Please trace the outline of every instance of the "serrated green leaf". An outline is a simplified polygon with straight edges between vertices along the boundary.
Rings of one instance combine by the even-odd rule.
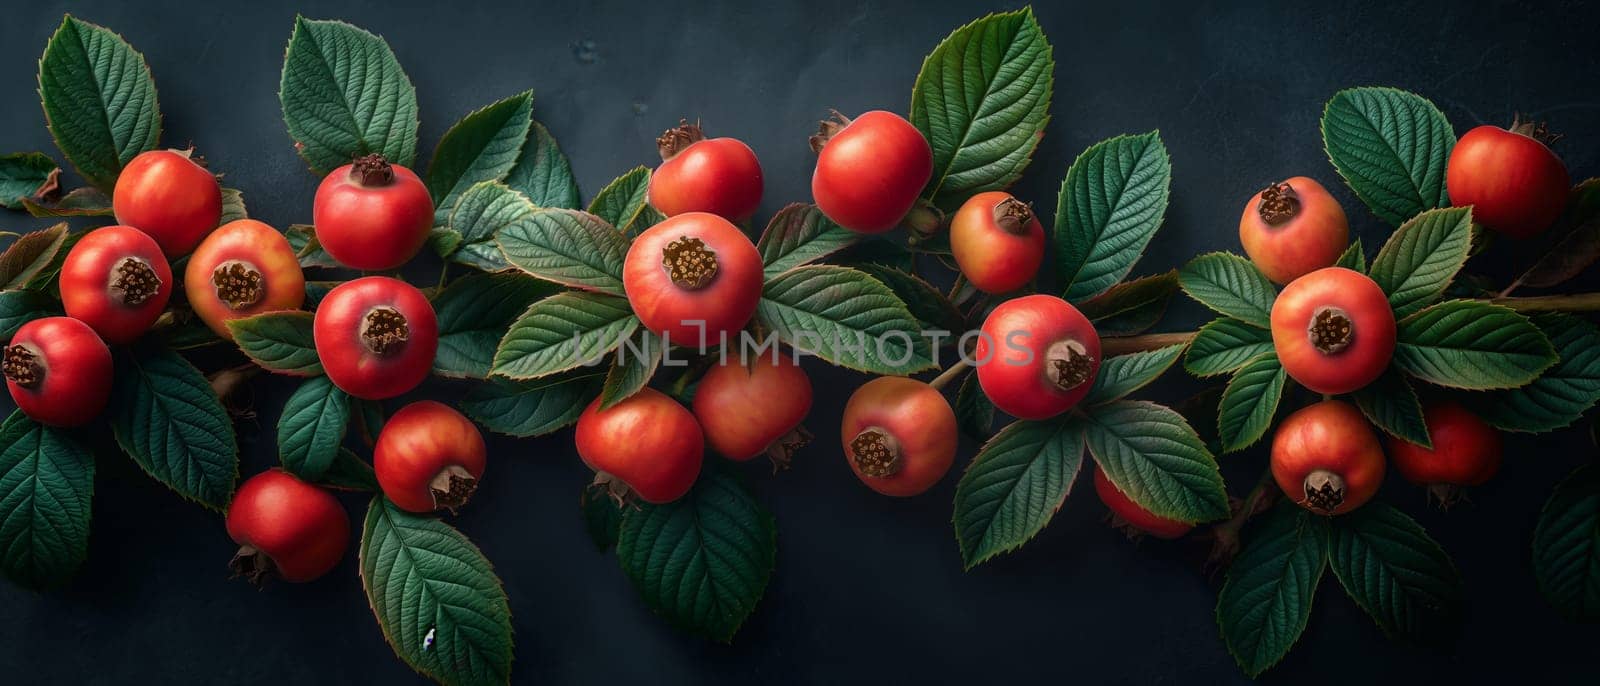
[[[628,246],[627,239],[597,216],[581,211],[561,209],[539,209],[500,229],[496,237],[501,253],[510,264],[538,278],[569,286],[623,296],[622,269]]]
[[[341,268],[342,266],[322,249],[316,239],[313,225],[290,225],[285,232],[285,236],[291,246],[295,251],[298,261],[303,268]]]
[[[281,464],[286,470],[304,480],[315,482],[321,480],[338,457],[350,416],[350,396],[338,388],[325,376],[308,378],[291,394],[286,402],[277,426],[277,440]]]
[[[426,182],[436,208],[435,225],[446,224],[459,196],[473,186],[484,181],[503,181],[517,163],[531,127],[532,91],[525,91],[470,113],[450,128],[440,140],[429,163]]]
[[[363,492],[376,492],[380,490],[373,467],[365,460],[349,450],[341,448],[330,466],[316,484],[337,490]]]
[[[537,121],[533,122],[516,164],[505,176],[504,181],[511,188],[523,194],[538,207],[578,209],[582,207],[578,186],[568,160],[553,137],[545,127]]]
[[[41,218],[85,217],[113,216],[112,198],[98,188],[86,187],[73,190],[58,198],[23,198],[20,203],[30,216]]]
[[[1286,379],[1285,371],[1274,353],[1268,352],[1257,356],[1235,372],[1224,391],[1219,407],[1218,431],[1224,450],[1231,452],[1242,450],[1257,442],[1271,426],[1284,390]]]
[[[1525,317],[1508,308],[1477,301],[1455,300],[1431,306],[1400,322],[1393,364],[1407,373],[1440,386],[1473,390],[1512,388],[1527,384],[1556,362],[1556,354],[1546,336]]]
[[[867,237],[859,240],[836,253],[831,258],[832,262],[848,266],[860,264],[876,264],[906,271],[914,270],[914,253],[901,243],[882,237]]]
[[[1333,266],[1341,267],[1366,274],[1368,268],[1367,261],[1361,239],[1356,237],[1338,259]]]
[[[999,554],[1017,549],[1041,531],[1063,504],[1082,465],[1084,445],[1084,427],[1081,421],[1070,418],[1065,420],[1015,422],[1004,428],[983,446],[966,470],[957,486],[953,522],[964,565],[968,570]]]
[[[964,328],[964,318],[945,294],[920,277],[898,269],[870,263],[854,265],[852,268],[865,273],[889,288],[906,306],[908,310],[926,330],[938,330],[954,332],[955,336],[947,337],[944,343],[952,343]]]
[[[601,409],[606,409],[631,396],[647,385],[660,364],[666,343],[659,336],[642,328],[620,346],[606,376],[601,393]]]
[[[155,345],[118,352],[110,409],[106,414],[117,442],[146,472],[184,497],[215,510],[223,510],[232,498],[238,474],[238,450],[234,427],[205,376],[176,353]]]
[[[507,329],[533,302],[556,292],[555,286],[520,273],[506,272],[472,274],[453,281],[433,299],[433,307],[437,316],[439,333],[438,349],[433,362],[434,373],[452,378],[484,378],[489,375],[499,342]]]
[[[1244,546],[1228,571],[1218,598],[1217,621],[1228,649],[1244,672],[1253,679],[1279,662],[1303,633],[1309,618],[1316,588],[1327,565],[1327,523],[1289,502],[1281,502],[1245,530]]]
[[[757,242],[757,248],[762,257],[765,276],[771,278],[797,267],[819,260],[855,244],[861,240],[861,235],[843,228],[825,217],[815,205],[795,203],[783,208],[773,216]]]
[[[10,244],[0,255],[0,289],[9,290],[24,288],[54,262],[66,241],[69,227],[63,222],[43,230],[23,234]]]
[[[1409,381],[1394,368],[1390,368],[1374,382],[1354,393],[1353,399],[1370,421],[1387,433],[1425,448],[1433,448],[1418,396]]]
[[[1402,318],[1421,309],[1439,297],[1449,285],[1467,258],[1471,246],[1472,224],[1470,208],[1452,208],[1428,211],[1402,224],[1379,251],[1368,273],[1388,296],[1397,318]]]
[[[1329,565],[1351,598],[1375,620],[1386,636],[1420,644],[1440,644],[1454,632],[1463,613],[1463,582],[1448,555],[1415,521],[1386,503],[1376,502],[1330,520]]]
[[[1216,312],[1262,328],[1269,328],[1271,310],[1277,293],[1270,281],[1247,259],[1229,253],[1215,252],[1196,257],[1179,270],[1180,285],[1188,295]]]
[[[78,20],[69,14],[49,41],[39,63],[38,84],[48,128],[59,149],[84,179],[100,191],[110,193],[123,167],[140,153],[157,148],[161,130],[161,115],[154,83],[143,56],[110,29]]]
[[[465,414],[492,431],[516,437],[530,437],[548,434],[575,422],[584,409],[600,392],[605,373],[591,369],[581,369],[571,373],[525,382],[492,380],[487,383],[475,385],[461,402],[460,408]]]
[[[228,321],[227,325],[241,351],[257,364],[270,371],[293,376],[315,376],[323,374],[323,370],[315,348],[312,313],[300,311],[281,311],[265,313]]]
[[[987,440],[990,436],[995,414],[995,407],[982,390],[975,373],[969,373],[959,388],[953,408],[960,428],[970,436],[979,440]]]
[[[1110,357],[1103,360],[1090,391],[1080,403],[1086,405],[1099,404],[1117,400],[1153,382],[1168,370],[1182,354],[1185,346],[1176,345],[1158,349]]]
[[[1502,430],[1537,433],[1556,430],[1571,425],[1600,400],[1600,330],[1587,321],[1571,315],[1556,313],[1540,313],[1531,320],[1548,337],[1560,357],[1559,361],[1527,386],[1485,394],[1474,394],[1471,399],[1475,411],[1486,421]]]
[[[500,341],[493,361],[492,375],[514,380],[533,379],[597,362],[636,330],[641,324],[624,299],[595,293],[563,292],[536,302],[513,323]]]
[[[459,196],[447,226],[459,234],[459,244],[446,255],[454,261],[472,266],[485,271],[500,271],[510,266],[500,251],[496,238],[503,229],[527,218],[536,208],[528,198],[500,181],[484,181],[473,186]]]
[[[0,290],[0,338],[9,341],[18,328],[29,321],[55,314],[60,305],[43,293],[31,290]]]
[[[438,519],[405,512],[380,496],[373,498],[365,519],[359,559],[362,581],[370,605],[388,643],[405,663],[436,682],[453,686],[509,684],[513,648],[509,606],[505,593],[488,560],[464,535]]]
[[[1160,311],[1164,311],[1166,302],[1179,287],[1178,270],[1170,270],[1165,273],[1147,276],[1118,283],[1102,294],[1079,304],[1078,308],[1090,320],[1098,323],[1114,318],[1136,312],[1153,304],[1161,304]],[[1096,326],[1101,329],[1104,336],[1103,327]]]
[[[1270,330],[1249,325],[1233,318],[1219,318],[1201,327],[1190,344],[1185,359],[1185,368],[1191,373],[1202,377],[1218,375],[1235,371],[1257,356],[1274,351]]]
[[[1111,482],[1134,502],[1160,517],[1192,523],[1226,518],[1229,513],[1226,490],[1215,460],[1186,421],[1170,408],[1150,402],[1125,400],[1086,409],[1085,435],[1088,449]]]
[[[0,427],[0,551],[0,571],[10,580],[34,589],[62,586],[82,564],[87,555],[95,465],[93,456],[62,430],[38,425],[17,409]]]
[[[1559,484],[1543,507],[1534,533],[1533,550],[1533,567],[1541,595],[1563,616],[1571,620],[1592,622],[1600,618],[1600,464],[1591,463],[1578,468]]]
[[[1578,184],[1573,188],[1563,216],[1548,233],[1564,237],[1553,246],[1531,267],[1516,280],[1522,286],[1545,288],[1556,286],[1582,273],[1600,257],[1600,178],[1590,178]]]
[[[283,117],[297,151],[314,173],[321,177],[355,158],[376,152],[392,163],[414,168],[419,121],[415,89],[384,39],[344,22],[308,20],[298,16],[285,56],[279,94]]]
[[[1450,206],[1445,179],[1446,165],[1456,139],[1450,124],[1433,103],[1413,93],[1390,88],[1364,87],[1340,91],[1327,103],[1321,121],[1323,141],[1330,160],[1355,193],[1381,219],[1395,226],[1426,210]]]
[[[601,218],[626,236],[633,236],[666,218],[647,203],[651,169],[641,166],[630,170],[610,183],[597,194],[588,207],[588,212]]]
[[[0,154],[0,206],[14,210],[23,209],[22,198],[38,198],[59,189],[58,182],[60,169],[50,157],[38,152]]]
[[[1101,294],[1123,279],[1136,263],[1160,225],[1168,202],[1172,166],[1157,131],[1137,136],[1120,136],[1092,145],[1073,162],[1062,185],[1058,201],[1054,234],[1058,256],[1058,277],[1066,284],[1063,297],[1075,303]]]
[[[598,550],[603,552],[616,545],[620,534],[620,529],[623,512],[622,507],[603,485],[585,484],[580,496],[580,508],[584,518],[586,529]]]
[[[811,265],[791,270],[767,282],[755,316],[757,321],[781,340],[798,349],[815,354],[833,364],[871,373],[908,374],[933,367],[930,343],[920,335],[920,325],[899,298],[883,284],[858,270],[828,265]]]
[[[464,241],[462,234],[453,228],[443,227],[435,227],[429,233],[426,240],[427,247],[442,258],[450,258],[459,250]]]
[[[222,209],[218,225],[222,226],[231,222],[248,218],[248,212],[241,189],[222,188]]]

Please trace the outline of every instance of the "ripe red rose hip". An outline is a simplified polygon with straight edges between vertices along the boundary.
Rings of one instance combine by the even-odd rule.
[[[728,459],[744,461],[766,453],[776,467],[786,467],[794,451],[809,442],[811,435],[801,424],[812,406],[812,388],[808,377],[790,355],[758,355],[745,364],[736,359],[712,367],[701,379],[696,387],[692,408],[712,449]]]
[[[1429,406],[1423,414],[1432,445],[1430,449],[1393,437],[1388,440],[1389,455],[1396,470],[1410,483],[1426,487],[1444,504],[1451,504],[1459,498],[1461,488],[1481,485],[1497,474],[1504,453],[1501,433],[1457,403],[1447,402]]]
[[[111,353],[99,336],[84,323],[70,317],[48,317],[24,323],[15,333],[4,353],[3,371],[11,397],[24,414],[38,423],[60,427],[81,426],[95,419],[106,406],[111,389],[113,364]]]
[[[64,260],[60,277],[60,290],[66,314],[87,324],[108,343],[119,344],[131,342],[143,334],[161,315],[172,293],[173,279],[169,264],[157,242],[139,230],[125,226],[109,226],[89,232],[75,244]]]
[[[245,219],[228,223],[209,234],[186,263],[184,285],[187,299],[196,314],[218,335],[231,340],[233,336],[225,323],[230,320],[267,312],[298,309],[303,303],[305,295],[304,275],[295,252],[282,233],[259,221]]]
[[[983,324],[973,355],[980,386],[997,408],[1019,419],[1043,419],[1055,416],[1075,406],[1091,389],[1101,361],[1101,341],[1092,323],[1073,306],[1060,298],[1048,295],[1036,294],[1006,301],[992,311]]]
[[[903,497],[921,494],[938,482],[952,465],[958,439],[955,415],[948,402],[938,390],[925,383],[902,377],[881,377],[861,386],[850,398],[843,413],[841,436],[846,458],[855,475],[871,489],[885,495]]]
[[[453,513],[470,499],[485,468],[486,448],[480,431],[470,420],[452,408],[434,401],[418,401],[404,407],[387,420],[374,447],[373,464],[377,479],[386,497],[400,508],[413,512],[430,512],[443,508]]]
[[[1118,523],[1163,540],[1170,540],[1180,538],[1194,528],[1193,524],[1161,517],[1150,512],[1131,500],[1108,479],[1103,470],[1096,468],[1094,472],[1094,488],[1100,499],[1119,521]]]
[[[339,562],[348,546],[351,531],[347,515],[339,503],[328,491],[305,482],[279,469],[272,469],[252,477],[240,486],[229,507],[226,517],[226,526],[230,537],[241,546],[229,566],[237,576],[243,576],[258,585],[275,576],[289,582],[307,582],[323,576]]]
[[[669,217],[692,212],[704,212],[714,214],[733,222],[743,222],[754,214],[763,193],[763,179],[760,164],[753,151],[742,141],[732,138],[706,139],[700,125],[683,121],[678,127],[668,130],[656,140],[663,162],[651,176],[648,192],[649,204]]]
[[[914,126],[898,115],[884,111],[870,111],[852,120],[836,112],[833,119],[822,122],[819,133],[811,138],[811,146],[819,155],[812,181],[813,200],[824,215],[844,228],[861,233],[880,233],[895,228],[913,207],[932,174],[932,151],[926,139]]]
[[[1294,177],[1269,186],[1252,197],[1245,207],[1239,223],[1240,239],[1246,253],[1267,278],[1278,284],[1286,284],[1310,272],[1334,265],[1347,247],[1349,235],[1347,218],[1340,204],[1319,182],[1307,177]]]
[[[192,160],[187,151],[155,150],[139,154],[124,167],[116,182],[112,200],[114,213],[119,224],[135,227],[152,237],[169,258],[189,254],[205,235],[219,225],[222,206],[221,190],[215,176]]]
[[[1343,514],[1361,506],[1371,499],[1381,485],[1385,469],[1384,455],[1374,430],[1355,407],[1339,400],[1326,400],[1294,412],[1279,425],[1273,439],[1270,465],[1275,481],[1291,500],[1313,512],[1326,515]]]
[[[350,268],[364,270],[386,270],[399,267],[415,256],[425,243],[432,228],[435,209],[426,186],[414,172],[403,166],[389,163],[379,154],[369,154],[330,172],[317,189],[313,207],[313,220],[318,243],[335,260]]]
[[[316,350],[327,375],[336,386],[353,396],[374,400],[390,398],[414,389],[430,373],[438,343],[437,320],[432,306],[418,289],[398,279],[374,276],[357,279],[335,287],[321,301],[314,318],[314,338]]]
[[[587,407],[578,420],[575,434],[577,451],[586,465],[596,472],[596,483],[607,485],[616,496],[624,497],[631,493],[647,503],[662,504],[676,500],[688,492],[699,475],[705,446],[702,431],[692,414],[675,400],[651,388],[645,388],[603,411],[598,398]]]
[[[1382,289],[1367,276],[1348,269],[1329,267],[1312,272],[1293,281],[1276,297],[1270,317],[1274,348],[1287,374],[1309,390],[1325,394],[1344,394],[1360,389],[1378,378],[1389,365],[1396,343],[1396,324],[1393,311]]]
[[[1005,192],[993,191],[976,194],[962,205],[951,221],[950,240],[953,255],[962,273],[977,289],[990,294],[1009,293],[1022,287],[1033,279],[1043,259],[1045,250],[1045,236],[1042,226],[1030,207]]]
[[[1460,138],[1453,149],[1447,168],[1447,189],[1453,206],[1472,206],[1473,220],[1511,238],[1528,238],[1544,232],[1560,217],[1565,208],[1571,179],[1564,164],[1540,139],[1549,136],[1540,125],[1518,122],[1509,130],[1493,126],[1478,126]]]
[[[671,344],[685,346],[717,346],[725,334],[737,334],[755,313],[763,281],[762,259],[751,240],[737,227],[715,214],[693,212],[672,217],[642,232],[631,244],[623,268],[624,288],[632,309],[648,330],[667,336]]]

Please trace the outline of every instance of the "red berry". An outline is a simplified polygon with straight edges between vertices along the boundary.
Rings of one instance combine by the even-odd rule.
[[[91,231],[75,244],[63,262],[59,286],[66,314],[87,324],[106,341],[113,344],[129,343],[143,334],[161,315],[172,293],[173,277],[167,260],[156,241],[137,229],[125,226],[110,226]]]
[[[372,271],[398,268],[415,256],[426,242],[434,221],[434,206],[427,188],[418,176],[408,168],[387,162],[381,155],[371,154],[331,171],[317,189],[313,206],[313,219],[318,243],[335,260],[349,268]]]
[[[1318,182],[1308,177],[1294,177],[1270,186],[1254,195],[1246,205],[1239,223],[1240,240],[1247,255],[1267,278],[1278,284],[1286,284],[1310,272],[1334,265],[1347,247],[1349,236],[1347,217],[1338,201]]]
[[[432,306],[418,289],[398,279],[374,276],[357,279],[335,287],[321,301],[314,318],[314,341],[319,358],[330,380],[341,389],[356,397],[375,400],[393,397],[415,388],[430,373],[438,343],[437,320]]]
[[[244,576],[258,585],[274,575],[288,582],[307,582],[326,574],[339,562],[348,546],[351,531],[347,515],[337,500],[326,490],[306,483],[279,469],[272,469],[252,477],[240,486],[227,511],[226,527],[231,538],[241,546],[230,564],[236,576]]]
[[[443,508],[453,513],[470,499],[485,468],[486,448],[480,431],[470,420],[452,408],[434,401],[418,401],[404,407],[387,420],[374,447],[373,465],[380,485],[386,497],[400,508],[414,512],[430,512]]]
[[[1271,456],[1271,471],[1277,484],[1291,500],[1311,511],[1327,515],[1343,514],[1362,506],[1375,495],[1382,482],[1385,469],[1384,455],[1376,435],[1361,413],[1351,405],[1337,400],[1326,400],[1294,412],[1280,424],[1273,438]]]
[[[675,216],[644,231],[634,240],[626,256],[623,271],[624,287],[632,309],[647,329],[666,336],[674,345],[698,347],[703,339],[707,346],[717,346],[725,334],[737,334],[754,314],[763,283],[762,259],[749,237],[728,221],[713,214],[694,212]]]
[[[1429,488],[1446,505],[1458,499],[1461,487],[1482,485],[1498,472],[1503,457],[1503,443],[1501,433],[1457,403],[1447,402],[1429,406],[1423,414],[1433,448],[1429,449],[1392,437],[1388,441],[1389,455],[1395,468],[1408,482]]]
[[[902,497],[922,494],[942,479],[952,465],[958,438],[954,412],[939,391],[924,383],[903,377],[880,377],[860,387],[850,398],[844,410],[841,426],[841,437],[848,464],[859,479],[871,489],[885,495]]]
[[[820,132],[811,139],[812,148],[820,154],[812,181],[812,191],[815,203],[825,216],[846,229],[862,233],[880,233],[895,228],[913,207],[932,174],[932,150],[922,133],[900,116],[886,111],[870,111],[852,120],[835,113],[835,120],[823,122]]]
[[[704,436],[693,415],[675,400],[651,388],[645,388],[603,411],[598,398],[587,407],[578,420],[575,433],[577,451],[584,463],[597,473],[597,482],[608,484],[618,496],[631,492],[645,502],[656,504],[672,502],[688,492],[699,475],[704,454]]]
[[[985,393],[998,409],[1020,419],[1043,419],[1055,416],[1075,406],[1090,390],[1101,363],[1101,343],[1093,324],[1073,306],[1060,298],[1048,295],[1036,294],[1006,301],[994,309],[985,320],[974,351],[978,380]]]
[[[1478,126],[1462,136],[1453,149],[1447,167],[1447,189],[1454,207],[1471,206],[1474,221],[1512,238],[1529,238],[1544,232],[1562,215],[1569,195],[1570,178],[1563,161],[1535,136],[1545,135],[1541,126],[1518,123],[1508,130],[1493,126]]]
[[[1029,206],[1005,192],[991,191],[976,194],[962,205],[951,221],[950,240],[953,255],[961,271],[977,289],[990,294],[1008,293],[1021,288],[1033,279],[1043,259],[1045,250],[1045,234],[1038,219]]]
[[[86,424],[96,418],[106,406],[111,390],[113,363],[110,351],[97,334],[81,321],[67,317],[49,317],[26,322],[15,333],[4,353],[3,371],[11,397],[24,414],[39,423],[61,427],[74,427]]]
[[[227,223],[207,236],[186,263],[184,284],[188,302],[196,314],[218,335],[231,340],[232,335],[225,323],[230,320],[267,312],[298,309],[303,303],[305,295],[305,280],[295,252],[282,233],[259,221],[245,219]]]
[[[663,161],[651,177],[648,192],[649,204],[669,217],[691,212],[703,212],[715,214],[733,222],[743,222],[753,215],[762,197],[763,181],[761,167],[753,151],[743,142],[733,138],[706,139],[700,126],[686,122],[664,133],[657,141]]]
[[[152,237],[169,258],[189,254],[205,235],[219,225],[222,206],[221,190],[215,176],[192,160],[187,152],[167,150],[141,152],[124,167],[116,182],[112,200],[114,213],[119,224],[135,227]]]
[[[810,434],[801,425],[812,405],[812,388],[808,377],[790,355],[758,355],[746,365],[735,359],[713,367],[701,379],[695,389],[693,410],[712,449],[730,460],[744,461],[766,453],[777,466],[787,466],[792,452],[809,442]]]
[[[1329,267],[1312,272],[1293,281],[1278,295],[1271,311],[1270,320],[1274,348],[1287,374],[1312,391],[1325,394],[1344,394],[1363,388],[1383,374],[1390,362],[1396,343],[1396,324],[1393,311],[1382,289],[1367,276],[1348,269]]]
[[[1094,488],[1101,501],[1121,523],[1160,539],[1169,540],[1180,538],[1194,528],[1193,524],[1161,517],[1150,512],[1131,500],[1109,480],[1102,469],[1094,469]]]

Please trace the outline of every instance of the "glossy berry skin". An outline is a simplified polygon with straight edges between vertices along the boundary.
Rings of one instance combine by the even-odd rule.
[[[902,377],[879,377],[858,388],[846,404],[841,425],[841,437],[847,462],[858,478],[872,490],[888,496],[907,497],[925,492],[943,478],[952,465],[958,441],[955,415],[944,395],[926,383]]]
[[[701,429],[691,412],[663,393],[647,387],[603,411],[597,397],[578,418],[575,434],[577,450],[583,462],[597,473],[597,480],[613,484],[619,481],[641,500],[655,505],[676,501],[690,490],[698,476],[702,465],[705,444]]]
[[[230,536],[241,548],[232,565],[236,573],[259,584],[272,575],[289,582],[306,582],[321,577],[338,564],[349,544],[350,524],[344,509],[328,491],[305,482],[279,469],[271,469],[248,479],[238,489],[228,509],[225,525]]]
[[[1271,311],[1270,320],[1274,348],[1287,374],[1309,390],[1325,394],[1345,394],[1364,387],[1382,375],[1390,362],[1396,345],[1396,324],[1393,311],[1382,289],[1367,276],[1348,269],[1331,267],[1315,271],[1292,282],[1278,295]]]
[[[1193,524],[1161,517],[1150,512],[1131,500],[1108,479],[1103,470],[1096,468],[1094,472],[1094,488],[1101,501],[1114,515],[1133,528],[1160,539],[1171,540],[1182,537],[1194,528]]]
[[[671,344],[698,348],[703,338],[707,348],[719,345],[725,333],[731,342],[754,314],[763,283],[762,259],[750,239],[737,227],[717,215],[693,212],[672,217],[642,232],[631,244],[623,266],[624,288],[632,309],[648,330],[667,336]]]
[[[1360,411],[1350,404],[1337,400],[1326,400],[1297,411],[1284,420],[1277,429],[1272,442],[1270,468],[1275,480],[1288,498],[1310,511],[1326,515],[1342,514],[1355,509],[1369,501],[1381,486],[1385,470],[1384,455],[1375,432]]]
[[[156,241],[137,229],[125,226],[109,226],[89,232],[75,244],[63,262],[59,285],[66,314],[87,324],[109,344],[122,344],[132,342],[148,330],[161,315],[173,291],[173,277],[167,260]]]
[[[418,289],[398,279],[374,276],[357,279],[337,286],[324,297],[315,314],[313,331],[316,350],[327,375],[336,386],[353,396],[373,400],[391,398],[415,388],[430,373],[438,343],[437,320],[432,306]]]
[[[1035,420],[1053,417],[1075,406],[1090,390],[1101,363],[1101,342],[1093,325],[1080,311],[1062,299],[1051,295],[1037,294],[1009,300],[996,307],[985,320],[972,357],[980,386],[997,408],[1016,418]]]
[[[1423,414],[1432,445],[1430,449],[1393,437],[1388,440],[1389,456],[1395,469],[1409,482],[1421,486],[1478,486],[1486,482],[1498,472],[1503,458],[1503,441],[1500,432],[1457,403],[1448,402],[1430,405]]]
[[[1334,265],[1349,244],[1348,220],[1340,204],[1319,182],[1307,177],[1293,177],[1258,192],[1247,202],[1239,223],[1239,235],[1246,254],[1269,280],[1282,285],[1313,271]]]
[[[1474,128],[1460,138],[1453,149],[1447,167],[1447,189],[1453,206],[1472,206],[1473,220],[1508,237],[1522,239],[1540,235],[1560,217],[1566,206],[1571,182],[1566,166],[1545,144],[1521,131],[1532,132],[1532,126],[1520,125],[1511,130],[1486,125]]]
[[[990,191],[976,194],[963,204],[950,222],[950,242],[954,257],[962,273],[974,287],[988,294],[1004,294],[1020,289],[1034,278],[1045,255],[1045,233],[1037,217],[1028,206],[1004,191]]]
[[[404,166],[391,164],[378,155],[370,155],[331,171],[317,188],[313,205],[313,220],[318,244],[339,263],[354,269],[373,271],[394,269],[404,264],[417,254],[426,242],[434,221],[434,205],[426,186],[414,172]]]
[[[226,325],[226,321],[268,312],[300,309],[305,297],[305,279],[295,252],[282,233],[259,221],[245,219],[231,222],[216,229],[196,249],[186,264],[184,285],[187,299],[197,316],[219,336],[231,340],[233,335]]]
[[[657,141],[664,161],[651,176],[648,191],[649,204],[669,217],[692,212],[705,212],[720,216],[732,222],[743,222],[754,214],[763,193],[763,175],[758,159],[748,145],[734,138],[705,138],[699,126],[686,123],[665,133]]]
[[[812,148],[820,153],[812,181],[813,199],[822,213],[840,226],[859,233],[876,234],[894,229],[913,207],[932,174],[932,150],[922,133],[902,117],[886,111],[870,111],[850,121],[839,115],[836,121],[825,122],[820,133],[812,139]]]
[[[222,204],[221,188],[215,176],[191,160],[188,154],[170,150],[155,150],[139,154],[124,167],[115,184],[112,201],[117,223],[137,228],[153,238],[169,258],[187,254],[220,223]]]
[[[805,443],[810,436],[799,426],[811,409],[813,392],[809,378],[790,355],[779,353],[775,363],[771,354],[758,355],[744,364],[731,355],[727,363],[711,367],[698,383],[693,401],[693,411],[712,450],[729,459],[742,462],[763,454],[771,455],[780,465],[786,463],[790,453]]]
[[[446,509],[454,512],[470,498],[486,467],[486,447],[480,431],[470,420],[454,409],[436,401],[418,401],[403,407],[385,422],[374,448],[373,465],[378,482],[386,497],[401,509],[420,513]]]
[[[7,386],[13,400],[25,415],[39,423],[59,427],[79,427],[95,419],[105,408],[111,391],[113,362],[109,349],[95,332],[79,320],[67,317],[48,317],[26,322],[15,333],[5,351],[3,368]]]

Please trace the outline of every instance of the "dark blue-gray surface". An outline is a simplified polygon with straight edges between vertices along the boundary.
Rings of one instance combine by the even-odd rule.
[[[455,520],[495,563],[511,599],[516,634],[515,682],[984,682],[1025,679],[1066,683],[1242,683],[1212,621],[1216,585],[1197,570],[1203,544],[1130,544],[1101,524],[1102,507],[1081,487],[1046,531],[1022,551],[963,574],[949,522],[954,476],[923,497],[897,501],[874,495],[853,479],[832,436],[846,395],[863,377],[810,364],[819,393],[810,423],[820,438],[779,478],[752,464],[746,476],[779,519],[779,561],[767,595],[731,646],[713,645],[672,631],[638,602],[611,557],[593,551],[575,505],[586,475],[565,432],[543,440],[492,439],[489,473],[472,505]],[[769,183],[760,218],[788,202],[807,200],[812,157],[804,141],[825,110],[905,109],[920,59],[953,28],[1002,4],[906,2],[727,3],[482,3],[459,0],[425,6],[404,2],[306,2],[297,7],[213,3],[37,2],[10,9],[0,32],[0,150],[51,151],[34,92],[36,60],[64,10],[119,31],[147,56],[160,92],[167,146],[192,142],[245,195],[252,215],[279,226],[308,220],[315,181],[292,152],[275,91],[294,12],[348,20],[387,37],[418,89],[424,151],[464,112],[532,87],[537,111],[572,160],[586,198],[619,172],[654,159],[653,136],[682,116],[702,119],[712,134],[742,137],[760,154]],[[1036,11],[1056,51],[1055,94],[1049,131],[1018,193],[1047,209],[1070,160],[1089,143],[1119,133],[1161,129],[1175,172],[1169,220],[1138,272],[1162,271],[1201,251],[1237,248],[1235,227],[1242,200],[1270,180],[1301,173],[1338,185],[1316,132],[1322,104],[1338,87],[1386,83],[1433,97],[1460,130],[1527,112],[1570,134],[1558,147],[1578,178],[1600,174],[1600,58],[1592,4],[1319,2],[1315,3],[1041,3]],[[257,591],[225,574],[232,547],[218,517],[167,492],[102,444],[88,566],[66,590],[40,595],[0,583],[0,681],[11,683],[408,683],[416,679],[390,652],[364,602],[352,554],[324,581]],[[1420,653],[1393,644],[1326,578],[1302,644],[1266,680],[1285,683],[1477,681],[1594,682],[1598,630],[1564,623],[1536,596],[1528,562],[1530,533],[1542,500],[1561,475],[1596,453],[1582,428],[1550,437],[1511,439],[1503,476],[1447,515],[1424,508],[1422,492],[1392,480],[1381,496],[1417,515],[1454,555],[1471,589],[1464,637],[1449,653]],[[291,381],[274,379],[252,385],[254,417],[239,422],[245,475],[275,463],[272,429]],[[1336,190],[1370,247],[1383,240],[1383,227],[1341,187]],[[1263,458],[1259,451],[1222,459],[1237,490],[1250,483]],[[1176,374],[1148,395],[1179,399],[1198,387]],[[1192,327],[1203,315],[1189,304],[1174,308],[1163,328]],[[1489,261],[1525,266],[1530,251],[1518,247]],[[7,230],[45,225],[7,213]],[[345,499],[357,526],[364,499]],[[439,385],[425,394],[450,398],[460,389]]]

